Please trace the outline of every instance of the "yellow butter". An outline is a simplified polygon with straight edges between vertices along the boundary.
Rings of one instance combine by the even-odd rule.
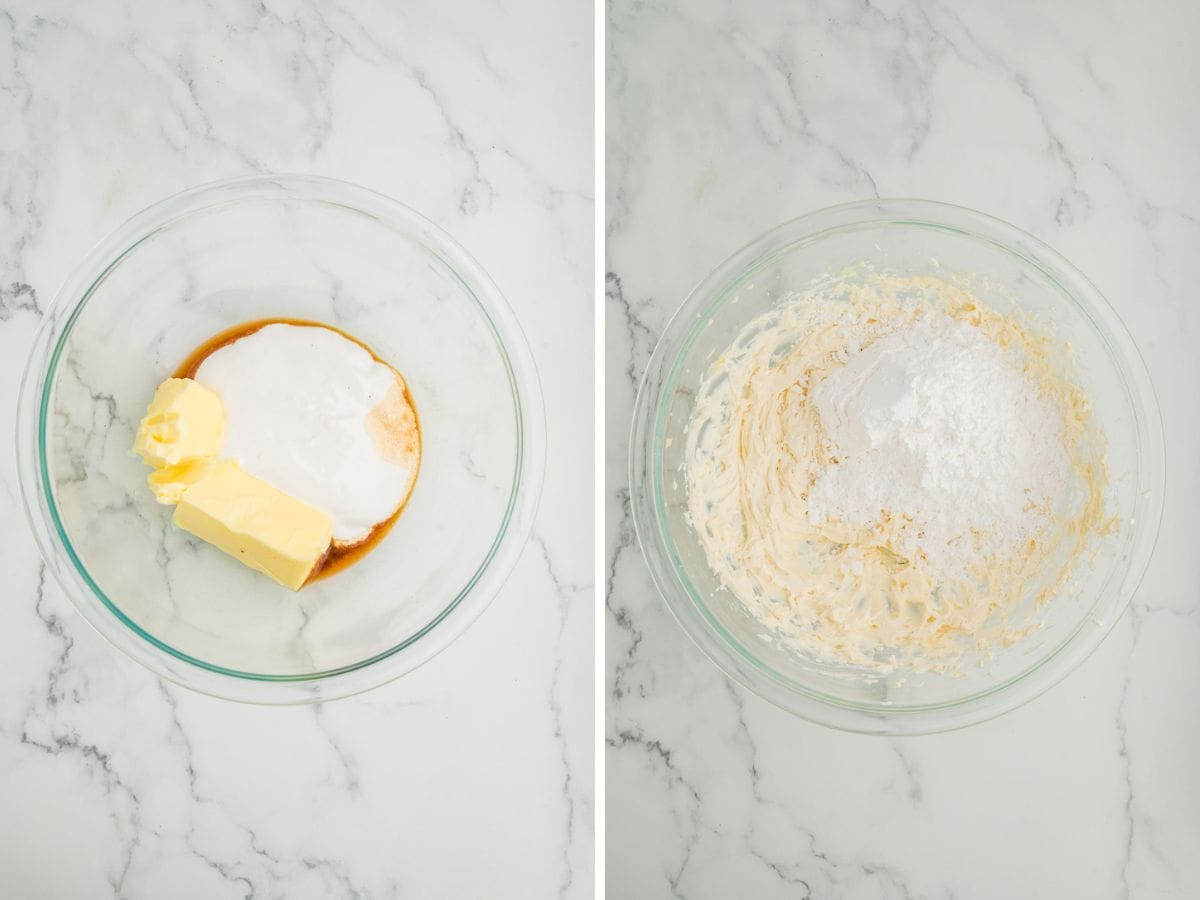
[[[219,397],[211,390],[190,379],[170,378],[159,385],[136,434],[133,449],[149,465],[157,469],[215,457],[220,448],[224,430],[224,411]]]
[[[174,522],[180,527],[217,547],[252,568],[265,573],[284,586],[298,591],[331,545],[332,523],[327,515],[245,472],[232,460],[224,459],[207,466],[202,476],[183,491],[174,514]]]
[[[204,476],[212,461],[208,459],[202,459],[156,469],[147,477],[147,481],[158,503],[166,505],[177,504],[188,487]]]

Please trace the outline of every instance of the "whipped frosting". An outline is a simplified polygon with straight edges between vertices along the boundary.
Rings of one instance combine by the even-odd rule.
[[[1015,620],[1015,612],[1053,597],[1094,537],[1105,529],[1103,444],[1085,397],[1067,375],[1062,349],[1027,323],[991,310],[966,288],[936,278],[862,277],[862,272],[818,282],[747,325],[703,380],[688,428],[685,461],[689,519],[718,579],[779,642],[822,659],[883,670],[955,671],[968,651],[986,655],[1034,627]]]
[[[419,440],[415,414],[407,400],[403,378],[392,368],[378,361],[366,349],[333,329],[274,322],[213,351],[196,370],[194,379],[220,396],[226,414],[222,456],[234,459],[246,472],[330,516],[335,544],[347,545],[361,541],[402,506],[413,486],[419,461]]]

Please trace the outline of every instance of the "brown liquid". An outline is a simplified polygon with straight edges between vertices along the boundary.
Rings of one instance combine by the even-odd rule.
[[[181,364],[171,376],[177,378],[194,378],[201,364],[214,352],[271,324],[284,324],[325,328],[361,346],[378,362],[395,371],[393,367],[380,357],[365,343],[333,326],[305,319],[280,317],[253,320],[219,332],[200,345]],[[326,554],[314,567],[305,584],[327,577],[354,564],[378,545],[402,513],[412,493],[412,488],[391,517],[375,526],[365,538],[353,544],[340,546],[333,542]],[[413,411],[417,427],[417,470],[412,479],[413,486],[419,476],[421,436],[419,416],[405,380],[403,392],[405,400]]]

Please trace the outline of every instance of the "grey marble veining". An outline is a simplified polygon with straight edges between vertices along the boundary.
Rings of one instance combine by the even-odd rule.
[[[1200,369],[1190,341],[1197,332],[1200,229],[1200,114],[1190,86],[1200,83],[1200,62],[1189,45],[1200,19],[1190,4],[1029,4],[861,2],[615,2],[608,9],[606,376],[607,720],[607,885],[613,898],[1090,898],[1185,897],[1200,893],[1200,775],[1192,760],[1200,743],[1200,623],[1194,537],[1200,517],[1200,410],[1193,399]],[[654,592],[632,532],[626,472],[628,427],[638,380],[665,322],[693,285],[725,257],[769,227],[819,207],[872,196],[916,196],[979,208],[1037,234],[1086,271],[1122,315],[1147,360],[1162,407],[1168,452],[1168,500],[1156,555],[1131,609],[1091,660],[1041,699],[997,720],[952,734],[891,741],[841,734],[799,721],[729,683],[690,643]]]
[[[592,449],[592,11],[585,3],[177,2],[109,2],[93,4],[11,2],[0,13],[0,415],[13,422],[17,387],[34,330],[71,266],[102,236],[163,195],[218,178],[260,171],[308,172],[358,182],[410,204],[455,236],[494,278],[520,317],[543,378],[550,444],[545,490],[533,538],[497,601],[458,642],[416,672],[367,695],[310,708],[256,708],[210,699],[161,682],[108,647],[81,619],[42,568],[22,513],[12,452],[0,458],[0,801],[0,895],[18,897],[344,898],[592,895],[593,825],[591,486],[576,470]]]

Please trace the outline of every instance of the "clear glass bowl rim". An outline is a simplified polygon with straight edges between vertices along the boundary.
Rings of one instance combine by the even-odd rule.
[[[408,672],[432,658],[462,634],[492,601],[514,566],[529,536],[539,500],[544,470],[546,433],[542,393],[532,354],[517,319],[498,288],[479,264],[448,234],[408,206],[356,184],[314,175],[266,174],[231,178],[195,186],[150,205],[99,242],[67,277],[38,326],[19,389],[15,435],[19,483],[26,516],[47,568],[83,617],[111,644],[161,677],[211,696],[253,703],[284,704],[319,702],[371,690]],[[48,380],[77,315],[107,274],[149,237],[198,212],[250,200],[301,200],[337,206],[371,219],[420,243],[443,263],[475,301],[489,324],[508,371],[516,408],[518,448],[506,513],[489,551],[471,579],[437,616],[411,637],[368,658],[327,671],[292,675],[245,672],[206,662],[170,646],[129,620],[92,580],[61,527],[50,491],[45,455],[45,415],[49,399]]]
[[[729,677],[767,701],[804,719],[843,730],[882,735],[915,735],[953,730],[990,719],[1034,699],[1079,666],[1107,636],[1134,594],[1153,553],[1162,516],[1165,476],[1164,443],[1158,401],[1145,363],[1123,323],[1096,287],[1071,263],[1039,239],[1002,220],[962,206],[926,200],[898,198],[858,201],[819,210],[776,226],[734,253],[695,287],[667,324],[650,358],[636,398],[630,436],[629,472],[633,523],[654,584],[678,624],[706,656]],[[1021,672],[989,689],[944,703],[903,707],[850,701],[787,681],[755,657],[716,621],[679,563],[665,516],[661,461],[666,405],[689,345],[717,307],[758,269],[791,250],[845,231],[886,226],[918,227],[951,232],[986,244],[1041,272],[1083,313],[1107,347],[1121,375],[1134,415],[1138,433],[1137,512],[1126,565],[1112,576],[1090,612],[1064,641]]]

